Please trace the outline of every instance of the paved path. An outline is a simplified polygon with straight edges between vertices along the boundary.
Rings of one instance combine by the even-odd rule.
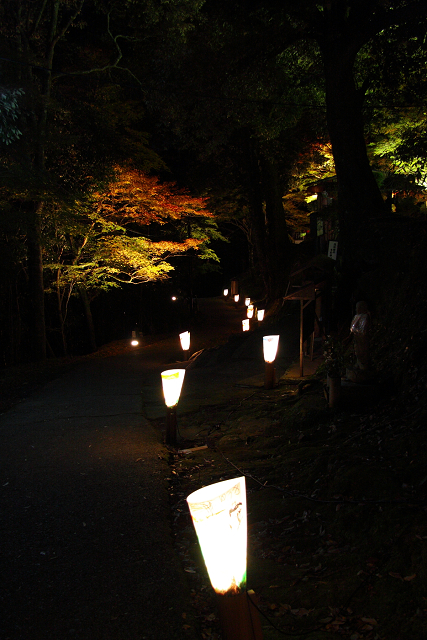
[[[157,417],[164,412],[159,371],[182,359],[177,336],[120,356],[92,359],[76,367],[0,417],[0,532],[2,565],[0,588],[0,637],[4,640],[144,640],[183,640],[195,637],[192,632],[190,601],[184,574],[173,546],[165,478],[168,473],[161,436],[143,416]],[[210,403],[236,393],[235,381],[262,373],[263,367],[259,335],[253,335],[228,360],[221,350],[222,356],[187,371],[181,410],[193,410],[205,401]],[[200,303],[200,324],[194,329],[192,350],[210,346],[222,332],[240,331],[243,311],[219,299]],[[284,351],[282,366],[292,360]]]
[[[168,517],[169,512],[164,478],[168,469],[159,456],[164,452],[159,437],[141,415],[140,391],[144,362],[134,354],[90,361],[48,385],[40,392],[0,417],[1,459],[1,526],[2,562],[0,635],[1,639],[62,640],[68,638],[114,640],[141,638],[163,640],[187,638],[181,615],[189,609],[188,593],[172,545]]]

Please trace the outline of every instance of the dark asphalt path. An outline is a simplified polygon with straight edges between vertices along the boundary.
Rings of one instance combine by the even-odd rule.
[[[195,638],[190,600],[184,573],[173,545],[166,481],[168,470],[161,436],[144,417],[144,408],[154,407],[154,417],[163,411],[160,372],[182,358],[177,335],[120,356],[90,359],[53,381],[0,417],[0,533],[2,566],[0,586],[0,639],[8,640],[182,640]],[[237,379],[263,372],[260,337],[253,336],[257,348],[239,348],[236,358],[187,371],[183,394],[183,409],[192,410],[204,399],[213,402],[216,397],[224,399]],[[200,301],[199,323],[192,332],[192,351],[212,346],[222,335],[240,331],[244,311],[220,299]]]
[[[4,640],[64,640],[68,638],[114,640],[135,639],[166,640],[193,637],[183,627],[182,613],[188,612],[190,605],[183,574],[172,545],[166,485],[167,465],[159,458],[164,452],[160,436],[141,415],[141,382],[147,365],[140,354],[133,354],[89,361],[50,383],[34,395],[0,417],[1,460],[0,477],[0,528],[2,565],[0,588],[0,637]]]

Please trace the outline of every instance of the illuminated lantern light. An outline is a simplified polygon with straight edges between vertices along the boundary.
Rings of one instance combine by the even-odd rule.
[[[259,309],[257,312],[257,319],[259,322],[263,321],[265,313],[265,310],[263,309]]]
[[[172,298],[172,301],[176,301],[177,300],[176,296],[172,296],[171,300]]]
[[[187,501],[212,586],[217,593],[237,593],[245,589],[246,581],[247,532],[246,515],[246,500],[245,477],[223,481],[203,488],[196,491],[187,497]]]
[[[275,373],[274,364],[273,364],[277,354],[279,339],[279,335],[273,335],[269,336],[263,336],[263,349],[265,364],[265,388],[270,389],[274,387],[275,381]]]
[[[246,298],[245,299],[245,306],[247,306],[251,303],[251,299],[248,297]]]
[[[188,360],[188,354],[190,346],[190,333],[191,332],[187,331],[180,334],[179,335],[180,340],[182,349],[184,351],[185,359]]]
[[[249,319],[245,319],[243,320],[242,321],[242,327],[243,331],[249,331],[250,327]]]
[[[263,336],[263,350],[264,358],[265,362],[272,363],[275,359],[277,354],[279,339],[279,335],[273,335],[269,336]]]
[[[169,444],[176,445],[176,409],[181,393],[185,373],[185,369],[172,369],[161,372],[161,374],[163,393],[167,410],[166,443]]]
[[[136,330],[134,330],[132,331],[131,346],[137,346],[139,345],[139,341],[137,338],[137,334]]]
[[[253,304],[249,304],[247,308],[247,318],[252,319],[254,315],[254,308]]]
[[[229,291],[228,289],[224,289],[223,294],[226,298],[227,297],[229,292]]]
[[[235,294],[234,297],[234,302],[237,304],[238,303],[240,298],[239,294]]]
[[[187,497],[187,501],[209,577],[216,594],[224,640],[262,640],[262,632],[258,612],[253,603],[252,596],[246,591],[247,557],[247,515],[245,477],[227,480],[199,489]]]

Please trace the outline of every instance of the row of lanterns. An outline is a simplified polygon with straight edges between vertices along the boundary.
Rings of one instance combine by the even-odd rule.
[[[254,592],[246,590],[247,562],[247,516],[245,476],[220,482],[202,488],[190,494],[187,498],[188,506],[211,583],[215,592],[224,640],[262,640],[262,630]],[[182,368],[163,371],[161,375],[163,393],[167,410],[166,443],[176,445],[176,411],[182,388],[186,370]],[[279,335],[263,336],[263,352],[265,364],[265,388],[274,387],[274,362],[278,351]],[[190,331],[179,334],[182,350],[188,354],[190,343]]]
[[[225,640],[262,640],[262,632],[258,612],[251,595],[246,590],[247,538],[247,519],[245,477],[227,480],[204,487],[187,496],[187,502],[211,583],[216,595],[221,624]],[[176,440],[176,407],[178,403],[185,375],[185,369],[174,369],[161,372],[163,392],[167,410],[167,425],[166,442],[171,439],[172,429]]]
[[[235,479],[227,480],[199,489],[186,498],[211,583],[216,595],[224,640],[262,640],[262,630],[253,592],[246,590],[247,538],[247,518],[245,476]],[[178,368],[161,372],[162,388],[167,411],[166,432],[166,444],[176,445],[176,411],[183,385],[186,369]],[[274,363],[277,353],[280,335],[263,336],[263,352],[265,364],[265,388],[272,388],[275,382]],[[190,331],[184,331],[179,336],[185,360],[188,360],[190,344]],[[247,309],[247,323],[254,315],[254,307],[248,297],[245,301]],[[264,310],[257,310],[257,321],[262,321],[264,317]],[[132,331],[132,344],[138,345],[138,335]],[[240,296],[236,295],[234,299],[237,304]],[[228,291],[224,289],[224,295],[228,295]]]
[[[250,328],[250,320],[254,319],[255,311],[256,313],[256,320],[261,323],[264,319],[265,311],[264,309],[257,309],[251,301],[250,297],[245,297],[245,305],[247,309],[247,315],[246,319],[242,320],[242,327],[243,331],[248,331]],[[234,297],[234,301],[237,305],[240,299],[240,295],[235,293]],[[224,289],[223,293],[226,298],[229,292],[229,289]]]
[[[254,319],[255,311],[256,313],[256,320],[261,323],[264,319],[265,309],[256,309],[250,298],[245,298],[245,305],[247,309],[246,315],[246,319],[242,320],[242,325],[243,331],[250,331],[250,321]]]
[[[161,373],[163,393],[167,410],[167,417],[166,444],[176,445],[176,408],[180,397],[186,369],[182,368],[167,370]],[[274,362],[277,355],[279,340],[280,335],[271,335],[267,336],[263,336],[263,353],[265,364],[265,389],[273,389],[275,382],[275,375]],[[185,360],[188,360],[188,356],[190,344],[190,331],[179,334],[181,345],[185,355]]]
[[[187,502],[210,580],[216,596],[224,640],[262,640],[262,630],[258,611],[253,592],[246,590],[247,558],[247,517],[245,477],[240,477],[204,487],[187,496]],[[166,444],[176,445],[176,410],[181,393],[186,370],[182,368],[168,370],[161,373],[162,386],[167,412]],[[274,362],[278,351],[279,335],[263,336],[263,352],[265,364],[265,388],[274,387]],[[181,346],[187,361],[190,345],[190,331],[179,334]]]

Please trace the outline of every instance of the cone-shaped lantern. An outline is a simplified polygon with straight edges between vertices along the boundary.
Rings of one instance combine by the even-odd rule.
[[[279,340],[279,335],[272,335],[268,336],[263,336],[263,350],[264,358],[265,362],[272,363],[276,358]]]
[[[218,593],[239,592],[245,589],[246,581],[246,561],[247,539],[245,477],[223,481],[203,488],[196,491],[187,497],[188,504],[203,556],[213,588]]]
[[[227,480],[200,489],[186,497],[210,580],[216,594],[224,640],[262,640],[262,631],[258,611],[254,603],[254,597],[246,589],[247,531],[247,519],[245,477]]]
[[[277,354],[278,345],[279,341],[279,335],[273,335],[269,336],[263,336],[263,349],[265,364],[265,389],[270,389],[274,387],[275,381],[275,370],[273,364]]]
[[[166,443],[174,445],[176,444],[176,409],[180,396],[186,369],[173,369],[164,371],[161,373],[162,385],[165,402],[167,409],[166,439]]]
[[[242,327],[243,331],[249,331],[250,327],[249,319],[245,319],[243,320],[242,321]]]
[[[191,332],[187,331],[180,334],[179,335],[182,351],[183,349],[184,353],[185,360],[188,360],[188,356],[190,345],[190,333]]]

